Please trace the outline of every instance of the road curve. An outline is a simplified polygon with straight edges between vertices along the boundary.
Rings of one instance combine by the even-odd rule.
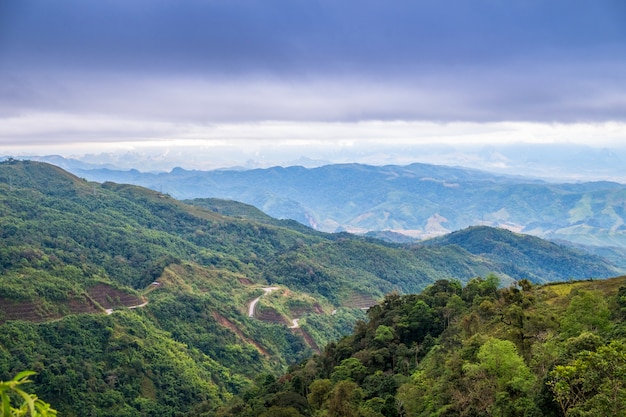
[[[249,306],[248,313],[249,317],[254,318],[254,314],[256,306],[257,302],[258,303],[262,296],[259,296],[252,301]],[[275,290],[279,290],[279,287],[265,287],[261,289],[263,289],[265,293],[265,294],[262,295],[268,294]]]
[[[148,303],[148,301],[145,301],[144,303],[136,305],[126,307],[126,308],[131,309],[141,308],[146,306]],[[108,315],[112,314],[115,310],[111,308],[109,309],[105,309],[106,314]]]

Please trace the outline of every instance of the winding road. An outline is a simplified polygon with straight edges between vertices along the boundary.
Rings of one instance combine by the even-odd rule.
[[[252,318],[254,318],[255,314],[255,309],[257,304],[264,295],[271,293],[271,292],[279,289],[279,287],[266,287],[261,289],[265,290],[264,291],[264,294],[254,299],[250,304],[248,310],[248,316]],[[292,319],[292,326],[289,326],[290,329],[295,329],[299,328],[299,319]]]
[[[271,293],[271,292],[279,289],[279,287],[264,287],[266,288],[261,288],[264,290],[265,294],[254,299],[249,306],[248,314],[250,318],[251,317],[254,318],[254,314],[256,306],[256,305],[259,301],[263,295]]]

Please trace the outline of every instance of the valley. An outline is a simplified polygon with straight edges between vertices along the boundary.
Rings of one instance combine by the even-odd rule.
[[[438,281],[419,294],[407,295],[390,294],[380,303],[368,310],[368,322],[359,322],[351,334],[329,345],[319,354],[291,368],[280,378],[265,377],[256,384],[254,390],[234,399],[218,410],[220,416],[403,416],[532,416],[623,415],[626,407],[623,373],[626,368],[624,297],[626,293],[626,276],[603,280],[591,280],[538,285],[523,281],[517,287],[497,288],[497,278],[473,279],[463,288],[448,281]]]
[[[88,413],[105,416],[166,415],[221,415],[220,407],[232,407],[234,399],[252,395],[261,378],[275,378],[314,355],[321,355],[356,328],[373,321],[373,314],[392,297],[417,294],[448,282],[457,289],[498,282],[502,288],[516,288],[521,281],[540,288],[552,282],[611,278],[623,273],[621,268],[601,257],[534,237],[485,226],[471,227],[427,242],[395,243],[343,232],[329,234],[290,220],[272,218],[252,206],[220,199],[177,200],[166,194],[134,185],[90,182],[46,163],[10,160],[0,164],[0,380],[7,380],[24,368],[37,372],[32,386],[39,396],[70,417]]]

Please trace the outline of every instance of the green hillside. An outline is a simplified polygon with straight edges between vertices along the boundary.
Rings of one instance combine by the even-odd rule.
[[[390,295],[368,312],[368,322],[360,322],[351,335],[327,346],[321,354],[293,367],[280,378],[267,377],[258,381],[256,386],[219,409],[218,416],[333,416],[340,417],[497,416],[623,416],[626,412],[626,336],[626,276],[602,281],[582,281],[552,285],[533,286],[527,281],[520,282],[520,286],[497,289],[497,278],[492,277],[472,280],[464,287],[449,281],[439,281],[418,295]]]
[[[516,233],[507,230],[481,226],[475,226],[424,242],[425,245],[443,246],[456,245],[471,253],[501,265],[503,271],[508,275],[519,276],[521,271],[526,271],[526,277],[534,282],[565,281],[569,279],[579,279],[583,277],[600,277],[607,269],[611,269],[611,263],[598,256],[594,256],[582,250],[574,250],[533,236]]]
[[[184,203],[164,194],[136,186],[88,182],[48,164],[10,160],[0,164],[0,380],[8,380],[24,368],[38,372],[33,385],[38,395],[67,416],[197,415],[214,409],[249,390],[257,375],[277,374],[351,331],[358,319],[364,319],[364,310],[391,293],[417,293],[441,278],[463,282],[494,272],[506,283],[525,278],[555,276],[557,270],[574,278],[604,278],[616,274],[613,268],[599,259],[592,270],[588,260],[580,264],[524,265],[513,271],[499,260],[473,254],[459,245],[403,246],[348,234],[323,234],[291,221],[274,220],[253,208],[230,201],[202,200]],[[573,271],[585,271],[582,277],[561,269],[566,267]],[[572,258],[566,250],[558,256]],[[533,240],[522,245],[539,245]],[[251,310],[251,303],[261,297]]]

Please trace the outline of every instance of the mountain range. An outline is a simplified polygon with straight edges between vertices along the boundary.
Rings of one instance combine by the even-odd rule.
[[[34,382],[40,396],[58,407],[66,415],[198,415],[196,407],[213,408],[249,388],[257,375],[283,370],[350,331],[366,310],[391,293],[417,293],[443,279],[463,284],[480,276],[507,286],[524,279],[537,283],[587,278],[605,278],[618,275],[622,270],[599,257],[503,229],[476,226],[423,244],[397,244],[344,232],[328,234],[294,221],[273,218],[250,205],[219,199],[177,200],[162,192],[127,184],[90,182],[52,165],[38,162],[9,160],[0,164],[0,380],[7,380],[18,371],[29,368],[39,373]]]
[[[621,248],[626,248],[626,185],[613,182],[552,183],[525,177],[497,175],[478,170],[422,164],[379,166],[346,164],[307,168],[297,166],[247,170],[188,171],[179,167],[167,173],[143,173],[136,170],[124,171],[74,168],[72,172],[81,177],[100,182],[109,181],[137,184],[172,196],[178,199],[211,198],[229,199],[253,205],[273,217],[294,220],[320,231],[331,232],[347,231],[361,234],[386,231],[416,239],[426,239],[477,225],[499,227],[552,240],[564,241],[574,245]]]

